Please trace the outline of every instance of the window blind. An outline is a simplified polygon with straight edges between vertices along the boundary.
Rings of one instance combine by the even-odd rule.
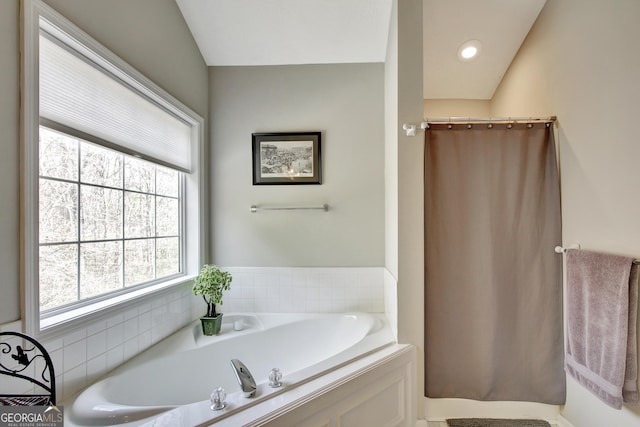
[[[40,39],[40,116],[111,143],[132,154],[168,165],[187,172],[191,172],[191,126],[127,85],[63,42],[56,39],[51,40],[41,32]]]

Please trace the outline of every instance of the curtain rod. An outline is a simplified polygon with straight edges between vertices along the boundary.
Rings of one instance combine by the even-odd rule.
[[[429,129],[430,125],[435,124],[466,124],[470,125],[475,124],[487,124],[491,125],[496,124],[534,123],[546,123],[548,128],[550,124],[557,120],[557,116],[548,116],[544,117],[487,117],[483,118],[467,117],[430,118],[424,118],[420,125],[420,129],[424,130]],[[413,124],[405,123],[401,126],[408,136],[416,136],[417,125]]]
[[[421,126],[423,129],[428,127],[431,124],[446,124],[455,123],[472,124],[495,123],[525,123],[540,122],[544,123],[555,122],[558,118],[555,116],[547,116],[545,117],[485,117],[481,118],[471,117],[459,117],[437,118],[425,118]]]

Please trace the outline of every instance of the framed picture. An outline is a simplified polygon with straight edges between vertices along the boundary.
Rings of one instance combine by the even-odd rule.
[[[321,132],[292,132],[288,133],[252,133],[253,169],[253,185],[260,185],[321,184]]]

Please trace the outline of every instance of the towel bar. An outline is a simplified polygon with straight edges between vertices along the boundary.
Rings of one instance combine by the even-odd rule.
[[[250,208],[250,212],[255,213],[260,210],[321,210],[327,212],[329,208],[328,204],[324,204],[321,206],[292,206],[270,207],[260,207],[256,205],[252,205]]]
[[[556,246],[553,250],[557,253],[565,254],[568,249],[580,249],[580,245],[579,244],[575,244],[568,247]],[[640,260],[634,258],[633,263],[633,264],[638,265],[640,265]]]

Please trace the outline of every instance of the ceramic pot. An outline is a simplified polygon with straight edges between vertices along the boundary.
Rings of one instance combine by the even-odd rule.
[[[222,322],[222,316],[224,316],[220,313],[215,317],[202,317],[200,318],[202,326],[202,330],[204,335],[209,336],[217,335],[220,333]]]

